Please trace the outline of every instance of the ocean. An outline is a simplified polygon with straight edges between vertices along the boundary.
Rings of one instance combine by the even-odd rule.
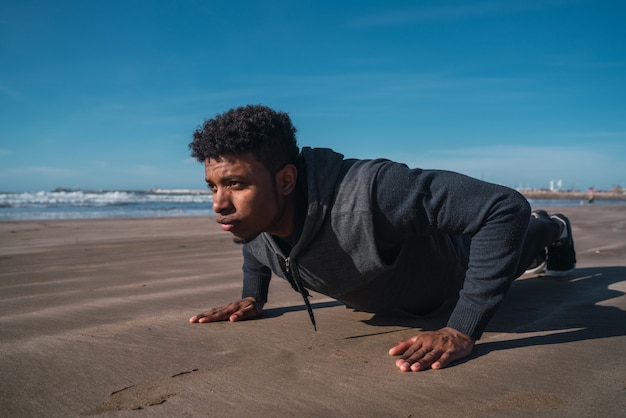
[[[208,191],[188,190],[112,191],[57,190],[25,193],[0,193],[0,221],[17,220],[87,219],[118,218],[168,217],[197,216],[213,216],[211,195]],[[576,206],[586,203],[573,199],[528,199],[534,208],[548,208],[558,206]],[[596,200],[595,205],[625,204],[625,201]]]
[[[213,215],[211,194],[206,191],[179,190],[117,191],[56,190],[24,193],[0,193],[0,221],[13,220],[87,219],[116,218],[167,217],[184,216],[208,216]]]

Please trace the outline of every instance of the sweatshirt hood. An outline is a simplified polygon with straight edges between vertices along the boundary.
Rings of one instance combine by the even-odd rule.
[[[344,167],[344,156],[330,149],[303,147],[301,153],[304,166],[300,168],[306,173],[307,191],[308,195],[307,213],[300,238],[296,243],[291,252],[291,257],[297,257],[298,253],[309,244],[322,225],[330,209],[335,190],[336,184]],[[325,181],[319,181],[320,178]]]

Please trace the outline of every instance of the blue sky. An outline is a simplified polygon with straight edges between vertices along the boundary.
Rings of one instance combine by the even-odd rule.
[[[512,187],[547,187],[551,179],[573,189],[626,187],[626,2],[601,0],[447,1],[254,1],[208,0],[0,1],[0,191],[34,191],[65,187],[94,189],[204,188],[203,167],[190,159],[187,147],[194,129],[204,120],[235,106],[261,103],[289,113],[297,127],[300,146],[330,147],[352,158],[388,157],[415,167],[448,169]]]

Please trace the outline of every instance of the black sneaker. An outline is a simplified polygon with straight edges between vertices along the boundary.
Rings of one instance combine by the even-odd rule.
[[[538,209],[540,210],[534,210],[531,212],[531,216],[535,218],[543,218],[550,219],[550,215],[544,210],[542,210]]]
[[[558,240],[548,246],[547,253],[547,262],[546,275],[551,276],[565,276],[569,275],[574,271],[576,264],[576,258],[571,225],[568,218],[561,214],[557,214],[550,216],[555,221],[563,223],[567,233],[565,237]]]
[[[545,246],[533,259],[523,274],[540,274],[544,272],[546,268],[547,264],[547,251]],[[541,218],[550,219],[550,215],[546,211],[542,210],[534,210],[531,214],[532,217],[537,218]]]
[[[545,246],[531,262],[523,274],[539,274],[543,273],[546,269],[547,263],[547,254]]]

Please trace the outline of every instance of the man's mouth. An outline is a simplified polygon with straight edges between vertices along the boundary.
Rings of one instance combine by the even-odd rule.
[[[232,229],[234,225],[233,224],[223,223],[221,225],[222,230],[228,232],[230,232]]]
[[[223,231],[230,232],[234,227],[234,223],[231,221],[227,219],[217,219],[217,222],[220,224]]]

